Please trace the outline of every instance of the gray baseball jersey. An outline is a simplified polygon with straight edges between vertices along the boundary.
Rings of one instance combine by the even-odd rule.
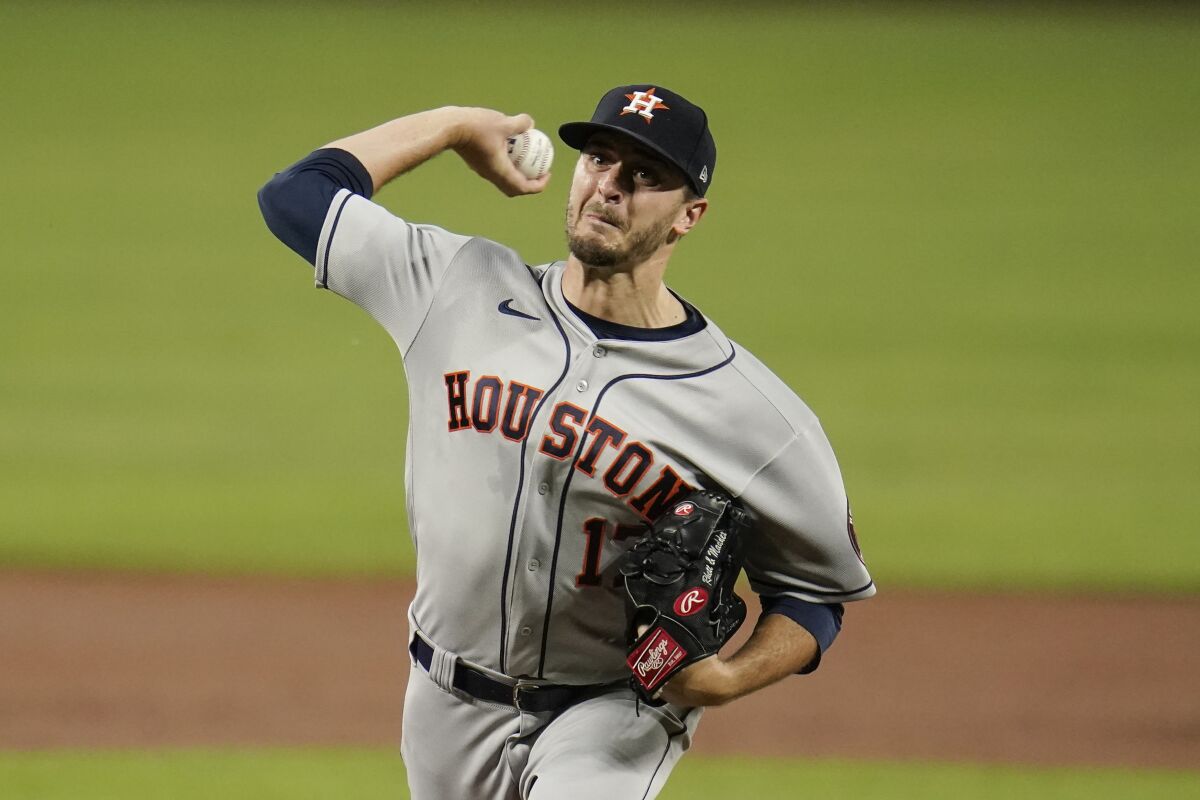
[[[370,200],[342,189],[329,207],[316,249],[316,282],[361,306],[387,330],[400,349],[409,388],[409,428],[406,465],[408,516],[417,554],[417,592],[411,611],[413,623],[430,641],[481,667],[501,673],[575,684],[617,681],[627,676],[624,610],[615,581],[615,563],[638,525],[657,516],[691,487],[720,488],[740,498],[755,522],[745,567],[753,590],[764,595],[790,595],[810,602],[836,603],[870,597],[875,588],[857,550],[838,464],[817,419],[792,391],[749,352],[730,341],[711,320],[697,333],[670,341],[599,340],[566,303],[561,288],[564,262],[529,268],[514,251],[493,242],[403,221]]]

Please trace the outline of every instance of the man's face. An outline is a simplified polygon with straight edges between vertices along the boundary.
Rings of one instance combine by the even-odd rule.
[[[689,201],[684,177],[680,170],[621,134],[596,133],[583,149],[575,170],[567,204],[565,227],[571,253],[585,264],[596,267],[618,267],[640,263],[685,233],[699,215],[689,220],[688,207],[697,201]]]

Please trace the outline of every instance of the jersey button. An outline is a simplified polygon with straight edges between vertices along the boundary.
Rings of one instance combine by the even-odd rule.
[[[549,484],[543,482],[539,485],[537,490],[540,495],[546,495],[550,489]]]
[[[520,629],[520,634],[523,636],[528,636],[532,633],[532,629],[528,626],[525,626]]]
[[[606,355],[606,351],[604,347],[598,345],[594,348],[593,353],[594,357],[598,358],[602,358]]]
[[[578,392],[583,392],[587,390],[589,384],[588,384],[587,380],[580,380],[577,385],[576,388]]]
[[[527,566],[529,571],[536,571],[541,565],[539,560],[535,558],[530,560]]]

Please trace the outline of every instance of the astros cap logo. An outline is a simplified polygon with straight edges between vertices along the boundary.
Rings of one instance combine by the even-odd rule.
[[[653,111],[659,108],[669,110],[669,107],[664,104],[662,98],[655,95],[656,87],[652,87],[645,91],[637,91],[624,95],[631,102],[622,109],[620,115],[636,113],[643,117],[646,123],[650,124],[653,118]]]

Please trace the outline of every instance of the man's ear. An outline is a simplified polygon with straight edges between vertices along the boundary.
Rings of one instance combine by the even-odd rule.
[[[687,234],[696,225],[706,212],[708,207],[708,201],[702,197],[685,202],[675,223],[673,230],[677,236],[681,237]]]

